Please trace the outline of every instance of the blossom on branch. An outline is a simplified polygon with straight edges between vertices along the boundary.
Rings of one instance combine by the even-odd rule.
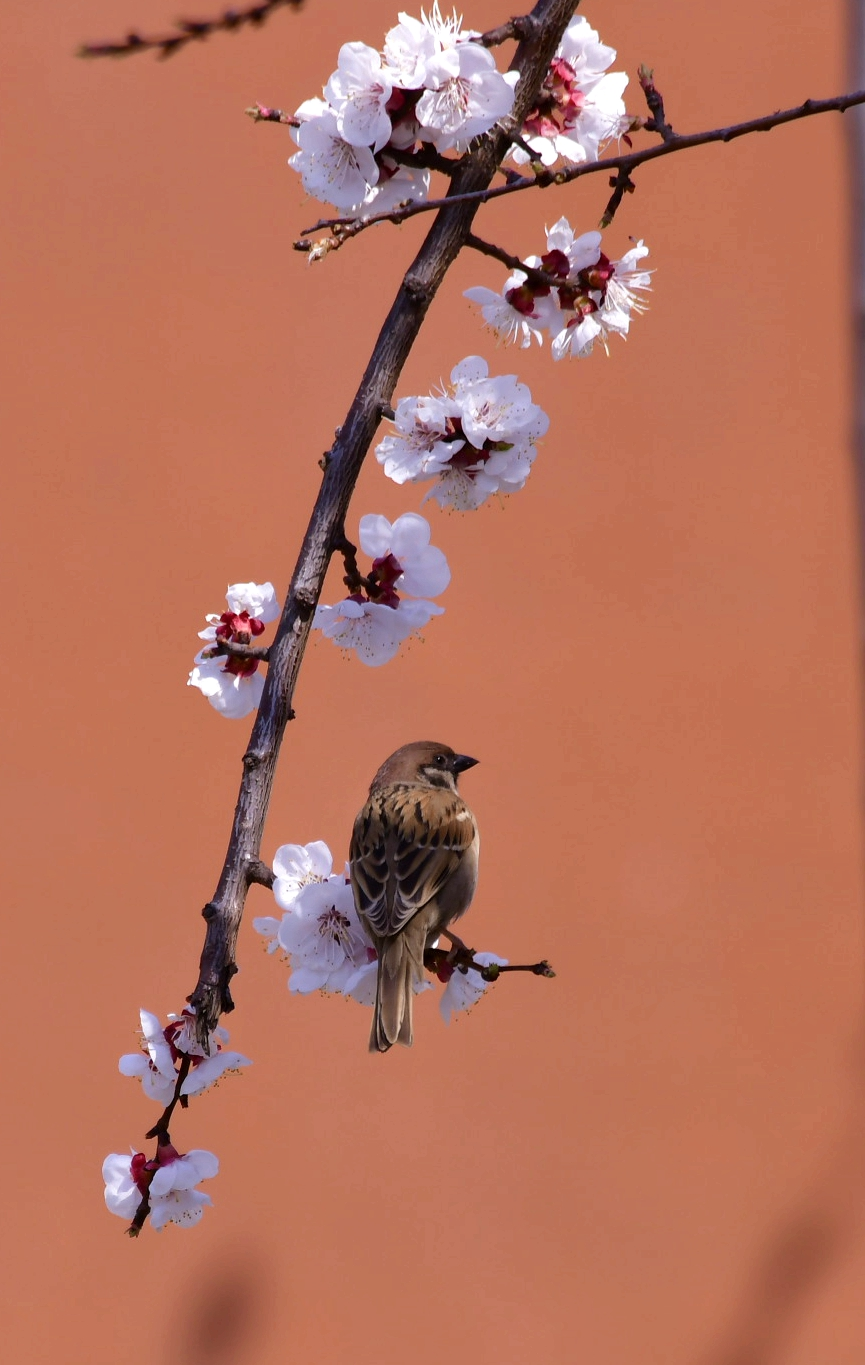
[[[488,365],[481,357],[469,356],[452,369],[450,387],[437,394],[400,399],[394,414],[395,434],[385,437],[376,448],[376,456],[386,475],[399,484],[435,479],[437,483],[428,495],[445,507],[467,510],[478,508],[492,493],[513,493],[524,486],[535,457],[535,444],[548,430],[549,418],[531,399],[531,392],[512,375],[490,377]]]
[[[348,42],[340,48],[337,68],[323,88],[324,99],[306,99],[295,112],[299,125],[291,131],[299,149],[288,162],[301,175],[306,192],[350,215],[367,215],[391,209],[405,201],[426,199],[431,177],[422,165],[405,165],[392,153],[411,154],[427,147],[442,152],[452,149],[460,152],[512,111],[518,72],[499,73],[492,53],[475,40],[481,35],[463,27],[457,14],[443,18],[437,2],[420,20],[401,12],[398,24],[387,32],[381,53],[361,42]]]
[[[606,351],[609,335],[628,336],[631,314],[639,314],[647,308],[639,296],[651,287],[651,272],[641,268],[639,264],[649,251],[641,239],[619,261],[612,261],[601,249],[601,233],[593,231],[576,238],[567,219],[563,217],[547,231],[547,252],[541,257],[528,257],[526,267],[544,272],[548,282],[534,280],[525,271],[515,270],[507,280],[502,295],[478,286],[465,291],[465,296],[481,306],[483,319],[505,340],[529,346],[532,336],[541,343],[544,330],[551,336],[553,359],[590,354],[597,339]]]
[[[391,524],[383,515],[365,515],[360,522],[360,546],[373,560],[369,575],[364,577],[356,570],[346,575],[346,584],[353,589],[348,597],[334,605],[318,605],[312,624],[342,649],[355,651],[363,663],[378,667],[393,658],[403,641],[425,626],[433,616],[442,614],[444,609],[428,599],[443,592],[451,578],[445,555],[430,543],[430,527],[425,518],[415,513],[405,513]]]
[[[439,1003],[439,1008],[445,1023],[449,1024],[456,1013],[469,1010],[482,997],[490,983],[476,970],[470,968],[465,971],[459,968],[452,971]],[[508,960],[489,952],[473,953],[473,959],[484,967],[492,965],[503,966],[508,965]]]
[[[509,155],[517,164],[526,164],[533,158],[550,167],[560,160],[573,165],[597,159],[603,146],[626,132],[630,125],[622,96],[629,79],[625,73],[607,73],[616,57],[616,50],[600,42],[597,33],[583,16],[576,15],[569,24],[545,77],[537,103],[526,119],[521,132],[522,140],[531,151],[517,145],[511,148]]]
[[[378,181],[379,171],[372,152],[366,147],[354,147],[341,135],[337,112],[318,99],[305,101],[297,110],[295,116],[301,121],[299,127],[290,130],[300,150],[289,159],[288,164],[301,175],[305,190],[314,197],[334,205],[338,209],[351,213],[362,205],[368,192]]]
[[[440,152],[453,148],[464,150],[472,139],[489,130],[496,122],[510,113],[514,102],[514,89],[518,79],[518,72],[498,73],[492,52],[473,43],[462,43],[443,50],[427,64],[425,90],[416,107],[415,114],[421,128],[421,141],[431,141]]]
[[[392,92],[392,84],[378,52],[361,42],[348,42],[340,49],[337,68],[326,85],[324,93],[329,105],[337,112],[337,126],[340,136],[352,147],[372,147],[373,152],[377,152],[390,140],[392,129],[386,108]]]
[[[502,339],[511,344],[519,344],[522,350],[530,347],[533,339],[542,346],[544,330],[549,327],[557,312],[556,306],[549,296],[549,292],[534,290],[526,284],[527,278],[525,271],[515,270],[507,279],[501,294],[483,286],[475,286],[463,292],[465,297],[480,305],[483,319]],[[540,257],[528,257],[526,264],[536,268],[540,267]]]
[[[347,871],[336,875],[332,874],[333,860],[328,846],[320,840],[304,846],[288,844],[278,849],[274,859],[274,896],[283,914],[281,920],[265,917],[254,919],[254,929],[284,951],[290,963],[289,990],[303,994],[318,990],[340,992],[357,971],[376,959],[357,915]]]
[[[144,1153],[132,1151],[132,1155],[110,1154],[103,1163],[102,1171],[105,1184],[105,1202],[109,1211],[127,1220],[135,1219],[143,1199],[148,1201],[151,1222],[157,1231],[171,1221],[183,1226],[191,1226],[199,1221],[206,1206],[212,1203],[210,1197],[195,1188],[200,1181],[214,1177],[218,1173],[219,1163],[215,1155],[201,1148],[181,1155],[170,1143],[160,1143],[155,1160],[148,1160]]]
[[[220,1025],[209,1034],[207,1049],[197,1042],[192,1024],[195,1010],[188,1006],[180,1015],[170,1014],[167,1026],[163,1027],[156,1016],[144,1009],[140,1011],[142,1045],[139,1052],[121,1056],[118,1067],[122,1074],[140,1079],[146,1095],[166,1107],[174,1099],[182,1057],[189,1058],[188,1070],[178,1093],[187,1097],[201,1093],[226,1073],[251,1064],[250,1060],[241,1054],[224,1048],[230,1035]]]
[[[228,610],[219,615],[207,614],[208,625],[198,636],[208,643],[195,657],[195,667],[190,674],[187,685],[197,687],[216,710],[230,718],[243,718],[258,706],[264,686],[258,659],[218,653],[218,646],[224,644],[250,645],[264,630],[267,624],[278,618],[281,611],[271,582],[260,584],[250,582],[230,585],[226,594]]]

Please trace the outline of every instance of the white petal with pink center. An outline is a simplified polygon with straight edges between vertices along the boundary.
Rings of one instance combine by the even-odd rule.
[[[324,93],[327,101],[337,114],[337,129],[342,138],[353,147],[372,147],[377,152],[389,141],[391,133],[391,121],[385,109],[393,88],[390,73],[383,69],[380,55],[376,50],[361,42],[348,42],[340,48],[337,68],[326,85]]]
[[[320,101],[308,101],[297,110],[297,117],[302,120],[300,126],[291,132],[301,149],[290,158],[288,164],[300,174],[307,193],[348,213],[361,206],[370,187],[378,183],[379,173],[372,151],[367,147],[354,147],[343,138],[339,131],[337,113]],[[315,113],[304,112],[314,105],[321,106]]]
[[[470,443],[480,450],[486,442],[520,446],[533,443],[545,435],[549,427],[549,418],[541,408],[532,402],[529,388],[512,375],[490,377],[487,363],[481,357],[469,357],[454,368],[451,374],[454,400],[460,411],[462,428]]]
[[[598,33],[584,16],[578,14],[570,21],[555,55],[567,61],[574,71],[580,90],[587,91],[593,88],[616,59],[617,53],[615,49],[600,42]]]
[[[307,993],[318,990],[341,991],[345,983],[359,967],[368,964],[370,946],[357,916],[352,890],[344,875],[334,875],[321,882],[312,882],[302,888],[291,909],[283,916],[278,935],[280,945],[291,959],[289,987],[292,992]]]
[[[518,72],[500,73],[490,51],[474,43],[462,43],[441,52],[426,64],[426,89],[416,107],[416,117],[426,135],[425,140],[432,141],[440,151],[455,147],[462,149],[473,139],[488,131],[501,119],[511,112]]]
[[[558,312],[556,301],[549,295],[533,298],[529,312],[516,308],[507,296],[514,290],[525,284],[527,277],[524,271],[516,270],[507,279],[501,294],[485,287],[477,286],[464,291],[465,297],[481,306],[481,313],[486,324],[508,343],[517,344],[523,349],[529,347],[533,339],[542,345],[544,331],[553,321]],[[527,264],[540,267],[540,259],[529,257]]]
[[[164,1029],[157,1016],[141,1008],[140,1016],[143,1051],[122,1056],[119,1061],[120,1074],[140,1078],[146,1096],[166,1106],[174,1096],[176,1080],[176,1068],[174,1056],[165,1036]]]
[[[398,593],[404,592],[416,597],[436,597],[448,587],[451,576],[444,552],[430,544],[431,530],[428,520],[417,513],[404,513],[392,523],[382,515],[370,514],[360,518],[360,540],[363,551],[374,559],[386,558],[391,554],[403,570],[395,584]]]
[[[312,624],[341,649],[355,651],[360,661],[370,666],[380,666],[392,659],[398,651],[400,644],[416,630],[426,624],[432,615],[442,614],[443,609],[431,603],[420,603],[401,600],[396,608],[375,602],[366,601],[359,603],[350,598],[331,606],[319,605]]]
[[[551,228],[545,229],[548,251],[559,250],[567,257],[571,273],[577,273],[597,263],[600,259],[602,237],[599,231],[591,231],[576,238],[566,217],[562,216]]]
[[[196,657],[196,666],[189,675],[187,686],[197,687],[216,710],[226,718],[241,719],[259,706],[265,680],[260,672],[245,676],[225,672],[226,659],[221,656],[207,660],[201,651]]]
[[[446,394],[440,397],[429,395],[403,398],[397,405],[393,420],[395,431],[380,442],[375,451],[377,460],[383,467],[385,475],[399,484],[417,481],[435,476],[447,468],[452,456],[459,452],[466,443],[461,440],[444,439],[449,436],[448,418],[460,416],[458,407]]]
[[[151,1224],[158,1231],[170,1221],[182,1226],[191,1226],[200,1221],[205,1207],[212,1204],[210,1197],[194,1188],[202,1180],[212,1178],[218,1174],[219,1162],[215,1155],[203,1149],[195,1149],[161,1165],[154,1173],[149,1190]]]
[[[454,971],[440,999],[439,1006],[445,1022],[449,1024],[456,1013],[469,1009],[481,998],[490,983],[485,980],[477,970],[470,969],[465,973],[459,970]],[[509,960],[488,952],[481,952],[473,955],[476,962],[485,967],[494,964],[501,966],[507,966]]]

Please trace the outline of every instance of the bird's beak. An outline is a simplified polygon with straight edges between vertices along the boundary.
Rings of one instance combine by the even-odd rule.
[[[452,768],[455,774],[459,774],[477,764],[478,760],[472,757],[461,754],[456,754],[452,760]]]

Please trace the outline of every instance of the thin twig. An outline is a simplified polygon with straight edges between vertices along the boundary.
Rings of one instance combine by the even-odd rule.
[[[449,195],[445,198],[414,202],[397,209],[360,219],[349,217],[322,219],[300,233],[302,238],[325,230],[352,228],[352,236],[367,228],[386,222],[398,224],[415,215],[444,209],[453,212],[468,204],[479,204],[528,189],[544,189],[554,185],[563,185],[586,175],[624,171],[630,172],[639,166],[672,153],[694,147],[732,140],[756,132],[765,132],[792,121],[828,112],[842,112],[854,106],[865,104],[865,89],[856,92],[822,100],[806,100],[802,105],[741,123],[689,135],[674,135],[667,141],[639,151],[589,162],[555,171],[546,170],[533,177],[517,176],[505,184]],[[294,247],[304,250],[303,244],[295,242]]]
[[[511,254],[494,244],[488,242],[472,233],[467,236],[465,245],[483,254],[498,260],[512,271],[518,270],[524,273],[528,281],[538,288],[553,288],[562,284],[562,279],[553,276],[544,271],[529,265],[520,258]]]
[[[496,981],[501,974],[509,972],[524,972],[552,979],[557,975],[546,960],[531,964],[484,964],[476,960],[474,955],[476,950],[461,945],[450,951],[439,948],[427,949],[424,954],[424,966],[432,973],[446,979],[442,974],[444,969],[448,976],[455,970],[465,973],[470,970],[477,972],[485,982]]]
[[[667,122],[663,98],[653,81],[653,70],[644,65],[640,65],[638,73],[639,83],[644,93],[651,117],[643,125],[647,130],[657,132],[665,143],[671,140],[675,137],[673,127]]]
[[[270,654],[270,647],[245,645],[229,641],[218,641],[213,644],[206,646],[207,654],[211,657],[223,655],[268,662]]]
[[[170,1121],[176,1106],[179,1102],[182,1107],[187,1107],[186,1097],[181,1095],[181,1090],[191,1068],[191,1058],[190,1054],[184,1054],[178,1071],[174,1094],[172,1099],[157,1122],[148,1131],[145,1136],[148,1140],[155,1137],[168,1139]]]
[[[163,60],[193,41],[202,40],[219,31],[235,31],[246,25],[258,26],[264,23],[276,9],[287,6],[297,9],[301,7],[302,0],[260,0],[246,9],[227,9],[217,18],[201,20],[178,20],[174,31],[170,34],[143,36],[132,30],[125,38],[111,42],[84,44],[77,51],[78,56],[87,58],[104,57],[123,57],[153,50]]]
[[[497,46],[510,40],[517,40],[523,42],[530,41],[537,33],[537,22],[534,13],[515,17],[497,27],[482,33],[477,40],[481,45],[488,47]]]
[[[266,106],[258,102],[252,106],[248,107],[243,112],[255,122],[265,121],[283,124],[294,127],[299,127],[302,121],[278,108]]]
[[[511,142],[507,131],[496,128],[460,161],[450,189],[460,207],[438,216],[405,277],[380,332],[358,390],[326,461],[321,484],[270,653],[270,664],[260,705],[243,763],[244,768],[225,861],[214,897],[203,910],[207,925],[198,982],[189,999],[195,1008],[197,1036],[204,1047],[221,1013],[233,1009],[229,983],[236,972],[235,947],[250,880],[250,867],[258,858],[277,760],[305,647],[331,556],[339,546],[349,502],[385,405],[389,405],[400,374],[432,300],[448,270],[464,244],[484,192]],[[533,12],[535,36],[520,44],[511,67],[520,74],[513,115],[519,126],[536,102],[544,75],[574,10],[573,0],[540,0]]]
[[[613,191],[603,213],[598,226],[602,231],[609,227],[626,193],[632,193],[636,187],[631,179],[629,170],[623,168],[610,181]]]

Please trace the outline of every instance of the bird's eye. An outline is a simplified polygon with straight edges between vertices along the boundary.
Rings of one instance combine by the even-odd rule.
[[[435,756],[435,763],[440,767],[445,766],[447,761],[446,755],[440,753]]]

